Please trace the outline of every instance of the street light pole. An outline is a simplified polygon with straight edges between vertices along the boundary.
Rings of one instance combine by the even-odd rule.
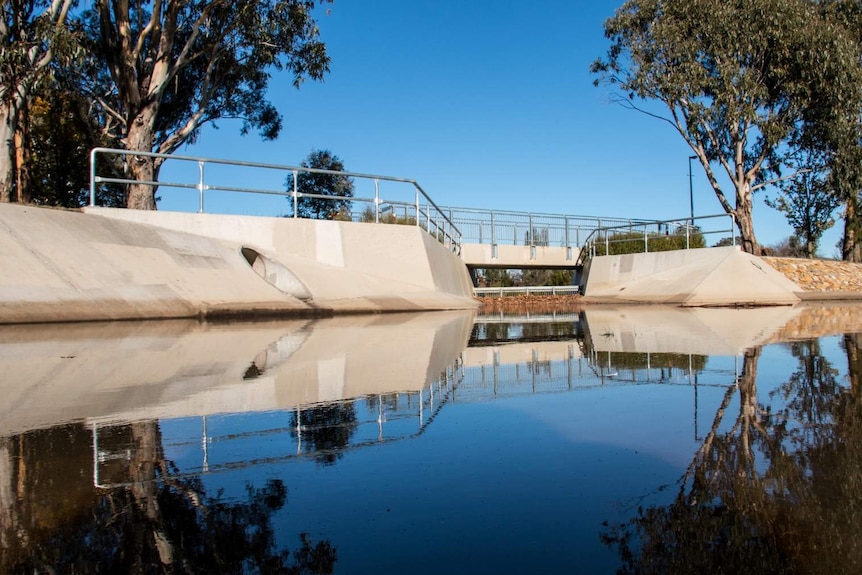
[[[689,171],[690,205],[690,210],[691,226],[694,227],[694,220],[693,197],[693,183],[692,160],[697,159],[697,156],[691,155],[693,156],[689,156]]]

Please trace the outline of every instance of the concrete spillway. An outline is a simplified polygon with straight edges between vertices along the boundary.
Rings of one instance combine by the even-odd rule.
[[[475,308],[469,276],[462,261],[418,227],[291,219],[88,208],[85,213],[0,203],[0,323],[199,317],[250,315],[308,315],[347,312],[411,311]]]

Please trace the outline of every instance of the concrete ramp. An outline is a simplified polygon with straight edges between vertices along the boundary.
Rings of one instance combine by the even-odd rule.
[[[797,294],[804,290],[761,260],[734,247],[722,247],[637,254],[631,254],[594,257],[588,267],[584,294],[589,301],[629,303],[656,303],[694,306],[793,305],[801,300]]]

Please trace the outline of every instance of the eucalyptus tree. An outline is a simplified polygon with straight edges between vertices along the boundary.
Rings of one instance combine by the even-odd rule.
[[[841,83],[856,86],[855,94],[847,96],[845,90],[825,90],[817,94],[802,129],[800,138],[804,145],[822,150],[829,170],[829,183],[844,208],[844,232],[842,242],[842,259],[854,262],[862,262],[862,210],[860,206],[859,193],[862,188],[862,64],[862,4],[857,0],[819,0],[817,4],[827,25],[837,28],[840,32],[854,41],[857,53],[844,56],[848,61]]]
[[[723,209],[735,217],[744,250],[752,254],[760,252],[753,221],[753,193],[772,183],[781,166],[783,153],[812,103],[812,95],[832,90],[832,104],[853,100],[852,88],[841,81],[850,60],[855,62],[855,43],[824,22],[813,0],[628,0],[605,24],[605,34],[612,42],[606,56],[595,61],[590,70],[597,75],[596,86],[604,81],[621,90],[616,101],[666,122],[681,135],[698,159]],[[725,193],[721,181],[723,174],[733,187],[733,203]],[[665,106],[663,113],[641,103],[655,100]]]
[[[185,143],[193,142],[203,125],[222,119],[243,119],[242,134],[254,129],[267,139],[277,138],[281,128],[281,115],[264,96],[272,73],[289,73],[296,88],[306,79],[321,80],[329,68],[330,60],[313,14],[317,0],[156,0],[97,0],[90,22],[94,41],[90,93],[99,108],[104,131],[129,151],[172,153]],[[162,160],[144,156],[131,156],[126,163],[127,175],[140,182],[156,182]],[[155,209],[155,185],[138,184],[130,186],[126,206],[141,209]]]
[[[289,174],[284,185],[289,193],[295,188],[299,195],[296,201],[297,216],[314,219],[350,219],[351,199],[354,195],[354,182],[351,177],[338,173],[344,171],[344,164],[340,158],[328,150],[314,150],[301,162],[301,166],[316,171],[299,171],[296,176]]]
[[[800,148],[793,153],[787,161],[791,169],[795,169],[795,175],[778,183],[779,193],[771,198],[767,197],[764,202],[769,206],[783,213],[796,234],[804,244],[805,257],[811,258],[815,257],[820,239],[824,233],[835,224],[834,213],[841,203],[839,195],[834,192],[829,170],[827,166],[828,160],[824,152],[810,149]]]
[[[16,167],[21,163],[16,157],[16,152],[26,152],[22,148],[20,119],[30,100],[34,88],[50,73],[52,61],[59,50],[64,53],[72,44],[66,20],[76,0],[1,0],[0,7],[2,14],[0,21],[0,202],[27,201],[26,181],[22,186],[16,180]]]

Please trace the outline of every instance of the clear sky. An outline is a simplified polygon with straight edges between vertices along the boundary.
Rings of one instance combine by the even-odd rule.
[[[306,82],[296,91],[288,77],[273,77],[268,96],[284,116],[284,128],[277,141],[263,141],[254,133],[240,137],[238,122],[224,121],[204,130],[198,142],[177,153],[297,166],[313,149],[328,149],[342,159],[347,170],[415,179],[439,205],[612,217],[655,219],[684,218],[689,212],[688,146],[669,124],[609,102],[609,86],[594,87],[589,65],[608,51],[602,25],[623,0],[470,0],[382,0],[364,1],[338,0],[318,11],[318,21],[332,61],[331,70],[323,82]],[[285,199],[253,200],[244,195],[207,197],[207,210],[240,213],[288,213]],[[772,245],[793,232],[782,215],[763,205],[763,192],[755,196],[755,229],[761,244]],[[723,212],[696,161],[692,188],[695,214],[703,215]],[[840,223],[821,243],[821,255],[835,256],[834,244],[840,236]],[[180,196],[162,189],[162,209],[175,209]],[[355,195],[374,195],[359,188]]]

